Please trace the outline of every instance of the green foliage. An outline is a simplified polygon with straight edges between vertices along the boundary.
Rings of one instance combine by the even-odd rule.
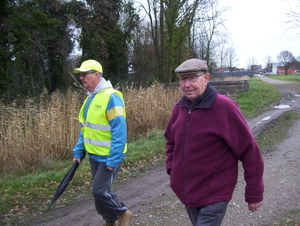
[[[1,31],[0,36],[0,98],[10,102],[18,96],[23,96],[34,95],[42,91],[45,86],[50,94],[57,89],[70,85],[73,81],[69,78],[69,73],[75,66],[77,60],[84,60],[88,58],[93,58],[101,62],[108,77],[119,79],[123,77],[127,74],[128,66],[128,60],[127,56],[128,46],[131,41],[132,30],[138,22],[138,16],[132,6],[134,2],[130,1],[123,2],[119,0],[110,1],[106,0],[100,1],[87,1],[87,4],[78,0],[67,1],[51,0],[21,0],[17,1],[5,1],[1,7],[0,20]],[[81,45],[83,53],[82,59],[71,59],[71,53],[75,45],[75,37]],[[126,21],[120,21],[120,14],[128,15]],[[74,36],[78,31],[82,32],[80,36]]]
[[[130,1],[124,3],[119,0],[112,1],[87,1],[88,6],[83,9],[85,13],[80,17],[75,17],[76,24],[79,25],[82,30],[80,38],[80,47],[82,48],[83,54],[82,60],[91,59],[95,59],[102,63],[105,77],[116,81],[119,79],[124,79],[124,75],[127,75],[128,71],[128,55],[127,53],[129,45],[132,39],[132,29],[134,29],[139,20],[137,15],[132,6],[134,2]],[[120,17],[121,12],[126,16],[124,21]]]
[[[0,81],[6,88],[3,93],[8,100],[16,98],[19,95],[24,95],[33,94],[41,91],[46,86],[51,92],[64,83],[61,75],[67,58],[73,47],[68,36],[68,19],[64,9],[65,5],[59,1],[41,0],[25,1],[27,0],[20,0],[17,4],[9,3],[5,9],[9,12],[3,20],[10,26],[4,25],[4,38],[1,36],[1,49],[5,50],[0,52],[0,56],[1,60]]]

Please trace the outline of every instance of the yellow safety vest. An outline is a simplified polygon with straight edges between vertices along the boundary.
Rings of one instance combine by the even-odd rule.
[[[88,98],[88,96],[83,104],[79,113],[79,121],[81,126],[81,130],[83,134],[84,144],[85,149],[88,153],[100,155],[105,156],[109,156],[112,139],[111,126],[110,126],[106,115],[106,111],[109,99],[111,94],[115,93],[119,95],[123,101],[123,96],[121,92],[110,88],[102,90],[100,93],[97,93],[90,104],[85,121],[84,118],[84,107]],[[124,147],[123,153],[127,153],[127,142]],[[123,106],[124,112],[124,118],[125,116],[125,109]]]

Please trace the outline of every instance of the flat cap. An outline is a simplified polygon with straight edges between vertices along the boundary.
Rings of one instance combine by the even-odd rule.
[[[178,75],[192,74],[196,74],[202,71],[207,71],[208,69],[208,67],[206,61],[198,59],[190,59],[185,61],[175,69],[175,73]]]

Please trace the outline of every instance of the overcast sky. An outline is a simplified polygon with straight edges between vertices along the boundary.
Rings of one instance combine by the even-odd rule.
[[[246,67],[249,58],[256,57],[260,64],[265,65],[265,60],[266,56],[270,55],[275,63],[277,60],[277,56],[281,51],[288,50],[296,57],[300,56],[300,35],[296,35],[300,33],[300,28],[298,31],[290,29],[288,29],[286,13],[290,10],[286,0],[245,0],[247,1],[239,0],[220,0],[220,4],[226,6],[230,6],[231,10],[226,13],[226,20],[225,24],[231,36],[231,38],[234,48],[239,59],[239,67]],[[288,0],[290,4],[295,6],[297,0]],[[298,12],[300,8],[297,8]]]

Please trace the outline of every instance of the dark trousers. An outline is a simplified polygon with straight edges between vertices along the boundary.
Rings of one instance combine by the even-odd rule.
[[[227,201],[225,202],[220,202],[209,205],[202,207],[191,207],[185,206],[187,212],[191,222],[193,226],[220,226],[225,215],[228,203]]]
[[[92,172],[93,180],[92,193],[94,197],[95,201],[95,206],[97,211],[103,218],[107,222],[112,222],[117,220],[117,216],[120,216],[124,214],[128,208],[126,204],[122,202],[120,202],[116,194],[109,189],[116,178],[118,173],[120,166],[111,171],[107,167],[105,162],[98,162],[90,157],[90,163]]]

